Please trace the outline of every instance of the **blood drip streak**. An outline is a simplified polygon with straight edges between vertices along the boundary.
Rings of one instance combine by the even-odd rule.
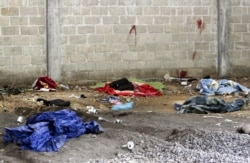
[[[136,29],[136,25],[132,25],[131,30],[130,28],[129,34],[131,35],[134,30],[135,36],[135,45],[136,43],[136,37],[137,33]]]

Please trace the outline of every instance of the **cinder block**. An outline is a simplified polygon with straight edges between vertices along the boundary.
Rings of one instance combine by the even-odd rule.
[[[105,61],[106,60],[105,55],[104,53],[91,53],[93,54],[88,54],[87,57],[87,61],[94,62],[101,61]]]
[[[172,24],[177,25],[175,24],[179,25],[182,24],[186,24],[187,21],[186,16],[171,16],[170,19],[170,24]]]
[[[26,65],[31,64],[31,57],[29,56],[12,56],[12,64],[13,66],[18,65]]]
[[[179,33],[179,25],[175,25],[169,24],[171,25],[165,25],[164,28],[165,33]]]
[[[104,71],[108,71],[112,70],[112,66],[113,68],[112,63],[114,62],[110,61],[98,61],[100,62],[96,62],[96,70],[98,71],[99,70]]]
[[[76,26],[72,25],[68,26],[66,26],[62,27],[62,29],[61,33],[65,35],[72,35],[76,34],[77,28]],[[78,29],[78,33],[83,34],[79,31],[81,31],[80,27],[81,29],[81,26],[79,26]]]
[[[8,27],[2,27],[2,35],[18,35],[19,33],[19,27],[17,26],[10,26]]]
[[[76,53],[80,54],[84,54],[83,53],[85,54],[92,53],[95,51],[95,45],[89,44],[84,44],[82,45],[76,45],[75,47],[76,49]]]
[[[242,15],[242,23],[250,23],[250,15]]]
[[[175,15],[176,11],[176,9],[171,7],[162,6],[160,9],[161,9],[161,15]]]
[[[197,15],[208,15],[209,13],[209,8],[207,7],[194,7],[193,10],[194,14]]]
[[[203,50],[204,51],[209,50],[209,43],[205,42],[206,43],[195,43],[195,49],[198,50]]]
[[[78,68],[74,68],[77,70],[82,71],[92,71],[96,69],[95,64],[95,62],[82,62],[80,63],[76,63],[77,67]]]
[[[18,46],[14,46],[16,47],[4,47],[4,52],[5,56],[22,55],[23,54],[22,49],[22,47]]]
[[[87,39],[85,35],[71,35],[69,38],[70,45],[71,44],[83,44],[87,42]]]
[[[124,52],[128,51],[128,45],[123,43],[115,43],[111,45],[113,46],[111,48],[112,52],[116,53],[117,52]]]
[[[117,16],[104,16],[103,18],[103,22],[104,26],[106,24],[119,24],[119,17]]]
[[[133,24],[136,24],[136,17],[134,16],[121,16],[120,19],[120,23],[123,24],[131,24],[129,25]]]
[[[20,54],[27,55],[33,55],[31,56],[35,55],[37,58],[37,56],[41,57],[42,55],[45,57],[45,55],[43,55],[43,51],[43,47],[41,46],[35,46],[29,47],[31,46],[24,46],[26,47],[22,47],[23,52],[19,54],[20,56]]]
[[[90,7],[90,14],[93,15],[108,15],[108,7],[92,6],[94,7]]]
[[[151,33],[163,33],[163,25],[149,25],[148,28],[148,32]]]
[[[157,60],[156,58],[156,54],[160,53],[162,52],[158,52],[146,51],[142,51],[144,52],[139,52],[138,55],[141,59],[139,60],[145,64],[147,60],[148,61],[152,61]],[[162,61],[161,59],[160,61]]]
[[[112,34],[113,32],[113,25],[107,24],[103,25],[95,25],[96,30],[96,34],[103,34],[107,35],[108,34]]]
[[[31,64],[34,65],[46,65],[46,57],[44,56],[42,56],[38,55],[40,56],[31,56]]]
[[[122,59],[126,61],[138,60],[139,58],[138,53],[136,52],[127,52],[122,55]]]
[[[183,41],[187,41],[188,39],[188,38],[187,34],[183,34],[185,33],[181,34],[173,34],[172,37],[172,41],[176,42]]]
[[[250,45],[250,42],[246,42],[243,41],[239,42],[235,42],[234,45],[235,43],[235,48],[238,49],[248,49]]]
[[[233,31],[236,32],[247,32],[248,27],[247,24],[233,24]]]
[[[248,12],[248,7],[246,6],[234,6],[236,7],[231,7],[231,14],[234,15],[243,15]]]
[[[185,16],[189,15],[193,15],[192,7],[177,7],[176,10],[177,15],[187,15]]]
[[[0,60],[0,66],[9,66],[7,67],[11,66],[11,58],[9,57],[2,57],[1,55]]]
[[[9,26],[10,22],[10,18],[8,17],[0,17],[0,26]]]
[[[117,70],[118,72],[121,71],[128,70],[130,65],[129,63],[131,62],[128,61],[119,61],[111,63],[113,64],[113,70]]]
[[[86,61],[86,57],[82,54],[81,55],[77,54],[71,54],[70,57],[70,62],[73,63],[77,63]]]
[[[129,69],[134,70],[141,69],[143,67],[147,67],[147,63],[145,61],[139,60],[141,61],[130,61],[129,65]]]
[[[168,5],[168,1],[166,0],[153,0],[152,3],[153,6],[167,6]]]
[[[31,45],[44,45],[46,40],[45,37],[46,36],[31,36],[30,40],[31,38]]]
[[[138,24],[142,25],[147,24],[153,24],[154,18],[153,16],[137,16],[137,18]]]
[[[169,16],[155,16],[154,21],[155,24],[169,24],[169,20],[170,20]]]
[[[30,45],[31,40],[30,37],[31,36],[13,36],[12,39],[12,44],[15,45]]]
[[[88,24],[99,24],[100,22],[100,17],[92,16],[94,17],[90,16],[86,16],[88,17],[85,17],[85,23]]]
[[[147,43],[146,46],[146,51],[151,52],[155,52],[162,51],[163,45],[158,43]]]
[[[30,17],[29,20],[29,25],[45,25],[46,23],[45,17]]]
[[[20,7],[20,15],[23,16],[37,16],[39,12],[39,8],[37,7]]]
[[[17,7],[10,7],[8,8],[1,8],[1,15],[4,16],[19,16],[19,8]]]
[[[141,6],[150,6],[152,4],[153,0],[135,0],[136,4],[136,5]]]
[[[125,13],[125,8],[124,7],[120,7],[116,6],[117,7],[109,7],[109,14],[112,15],[124,15]]]
[[[112,63],[114,66],[117,61],[119,61],[117,62],[121,61],[121,56],[122,56],[124,52],[110,52],[105,54],[106,56],[106,60],[111,61],[116,61]],[[118,69],[119,69],[119,67],[115,67]]]
[[[21,25],[19,26],[24,25],[28,25],[28,17],[10,17],[10,22],[11,26],[14,26]],[[0,23],[1,25],[1,21]]]
[[[109,44],[99,44],[95,45],[95,52],[111,52],[111,45]]]
[[[143,10],[143,15],[159,15],[160,13],[160,8],[158,7],[144,7]]]
[[[87,43],[104,43],[104,35],[91,35],[87,37]]]
[[[95,32],[95,26],[91,25],[86,25],[88,26],[78,26],[78,34],[85,34],[89,33],[90,34],[94,34]]]
[[[20,27],[21,35],[38,35],[38,27],[34,26],[28,26],[24,27]]]

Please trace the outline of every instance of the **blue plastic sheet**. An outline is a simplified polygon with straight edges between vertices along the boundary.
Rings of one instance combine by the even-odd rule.
[[[201,95],[206,95],[208,96],[213,95],[217,95],[232,94],[232,93],[240,91],[245,92],[245,94],[248,94],[249,90],[248,88],[238,83],[231,80],[222,79],[217,81],[213,79],[201,79],[195,88],[199,90]]]
[[[84,122],[74,111],[67,109],[56,111],[51,111],[37,114],[32,116],[28,118],[25,126],[21,126],[13,128],[5,128],[5,134],[3,139],[7,143],[16,142],[20,147],[20,149],[27,150],[32,150],[40,152],[45,152],[58,151],[60,147],[62,147],[67,140],[71,138],[75,138],[80,136],[84,134],[92,133],[97,134],[101,133],[105,130],[95,121]]]

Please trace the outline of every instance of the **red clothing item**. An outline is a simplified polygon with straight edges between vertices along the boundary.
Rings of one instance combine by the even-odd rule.
[[[34,83],[34,89],[39,90],[42,88],[52,89],[56,89],[57,87],[57,86],[56,82],[52,80],[52,79],[47,76],[43,76],[45,77],[41,77],[37,78],[35,82]]]
[[[112,95],[130,96],[161,96],[162,94],[162,93],[153,87],[148,84],[140,83],[136,83],[138,82],[134,83],[133,84],[135,89],[131,91],[132,90],[127,90],[123,91],[117,90],[114,89],[109,86],[109,83],[106,83],[104,87],[102,87],[94,88],[94,90]]]

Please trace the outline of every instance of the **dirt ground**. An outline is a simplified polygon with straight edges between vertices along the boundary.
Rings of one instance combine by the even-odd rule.
[[[36,102],[37,97],[49,100],[56,99],[60,99],[67,100],[71,102],[70,108],[74,110],[82,117],[84,121],[95,120],[104,128],[104,132],[98,135],[89,134],[83,135],[78,138],[71,139],[65,143],[59,152],[37,152],[20,150],[16,144],[4,144],[2,139],[0,143],[0,163],[11,162],[87,162],[91,162],[91,160],[100,159],[104,162],[115,157],[120,153],[131,152],[126,148],[123,145],[132,140],[136,140],[135,135],[146,135],[156,137],[165,141],[178,130],[189,129],[199,129],[213,131],[226,131],[235,133],[235,127],[243,122],[246,123],[250,122],[250,110],[246,109],[237,112],[218,114],[185,114],[177,113],[173,107],[174,103],[182,103],[191,96],[200,95],[194,89],[187,90],[178,83],[174,83],[164,82],[165,88],[163,92],[164,96],[150,97],[129,97],[129,100],[134,101],[133,109],[129,111],[117,111],[115,112],[110,110],[111,105],[100,101],[109,95],[108,94],[97,92],[90,88],[89,85],[79,86],[70,86],[69,90],[58,90],[54,92],[42,92],[27,90],[23,93],[16,95],[4,95],[0,102],[0,132],[3,136],[5,127],[14,127],[18,126],[17,122],[17,118],[20,114],[26,118],[31,115],[45,111],[63,109],[58,107],[48,107]],[[250,84],[250,78],[242,78],[240,79],[233,79],[249,88]],[[86,106],[92,106],[99,112],[96,114],[87,114]],[[222,97],[226,100],[230,101],[240,96],[236,95],[230,95]],[[121,119],[123,123],[113,123],[117,119]],[[75,96],[85,95],[87,98],[76,98]],[[122,101],[125,103],[128,97],[121,97]],[[101,121],[97,119],[102,117],[109,121]],[[197,82],[192,82],[193,88]],[[135,146],[136,149],[136,141]]]

